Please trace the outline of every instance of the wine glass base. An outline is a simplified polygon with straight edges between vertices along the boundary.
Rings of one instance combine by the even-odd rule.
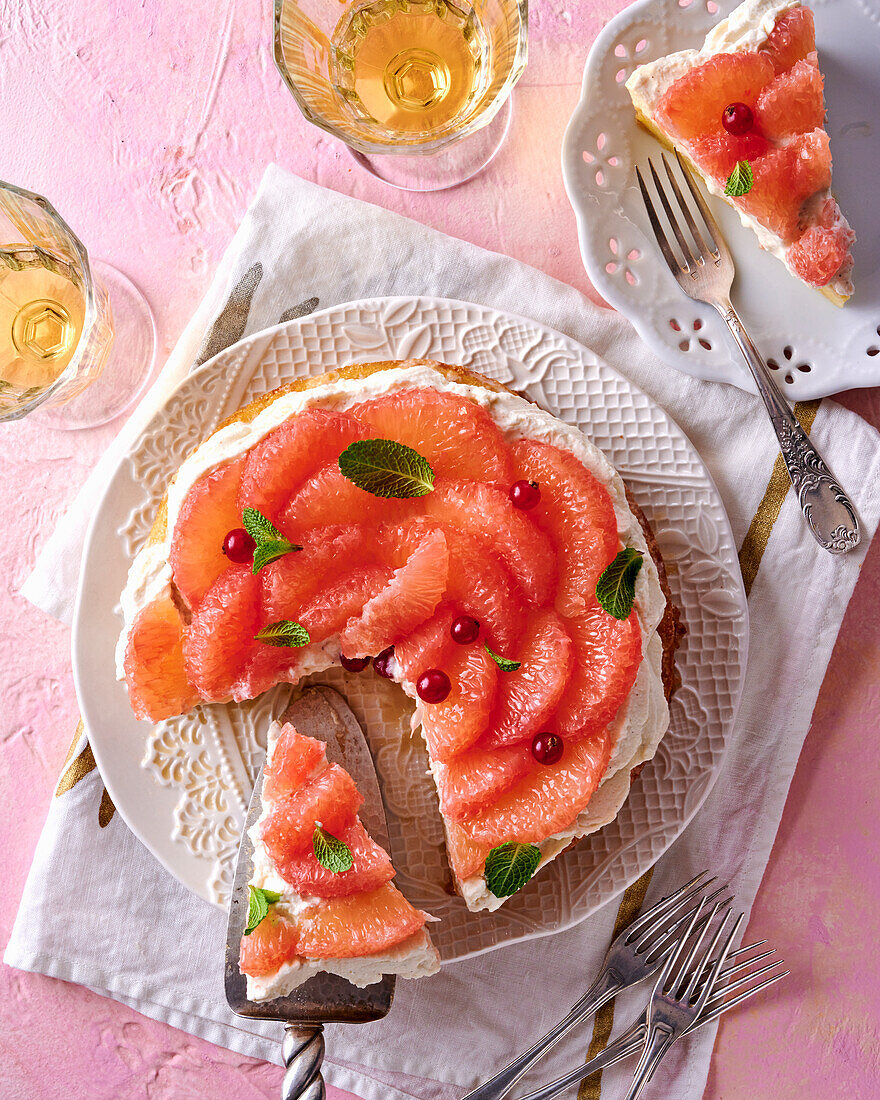
[[[424,155],[388,154],[366,155],[348,147],[348,151],[355,161],[377,178],[390,185],[403,190],[427,192],[452,188],[472,178],[488,165],[498,152],[508,133],[512,115],[511,97],[508,97],[492,121],[485,126],[458,140],[440,152]]]
[[[142,293],[122,272],[102,261],[90,261],[94,278],[103,285],[109,296],[113,318],[114,336],[108,359],[100,375],[81,392],[64,405],[35,411],[29,419],[51,429],[70,430],[96,427],[114,419],[132,407],[141,396],[151,379],[157,343],[155,321],[149,305]]]

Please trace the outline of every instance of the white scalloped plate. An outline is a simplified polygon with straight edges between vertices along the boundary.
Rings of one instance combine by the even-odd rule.
[[[398,881],[412,902],[443,918],[431,931],[444,960],[466,957],[527,936],[546,934],[581,920],[632,882],[666,850],[703,801],[717,773],[740,696],[747,652],[747,609],[733,539],[721,501],[699,457],[681,431],[651,400],[579,344],[534,322],[477,305],[435,299],[392,298],[342,305],[266,330],[227,349],[183,382],[118,466],[93,522],[87,543],[73,630],[73,667],[79,702],[92,747],[111,799],[133,832],[182,883],[211,902],[224,903],[231,882],[240,831],[271,714],[280,712],[290,688],[277,688],[250,704],[200,707],[191,715],[150,726],[133,719],[124,686],[115,679],[114,649],[121,625],[117,605],[132,557],[142,545],[168,480],[187,453],[242,404],[292,379],[349,363],[426,356],[474,368],[520,390],[563,419],[583,426],[617,466],[652,523],[670,571],[671,586],[689,631],[678,656],[683,685],[674,698],[671,730],[614,823],[558,859],[497,913],[472,915],[449,891],[440,819],[420,740],[409,734],[410,703],[397,686],[368,672],[356,677],[337,668],[314,679],[339,687],[362,722],[373,748],[386,802]]]
[[[660,152],[659,142],[638,125],[624,83],[636,66],[674,51],[701,45],[707,31],[736,6],[736,0],[638,0],[608,23],[596,39],[586,62],[581,99],[567,128],[563,148],[563,176],[577,218],[581,252],[587,272],[596,289],[629,319],[654,352],[672,366],[703,379],[727,382],[754,392],[754,386],[716,311],[685,298],[667,269],[649,227],[635,177],[635,167]],[[760,250],[753,234],[742,226],[733,210],[716,197],[709,200],[733,251],[737,272],[732,298],[791,400],[808,400],[848,389],[880,384],[880,217],[875,182],[880,174],[880,129],[876,117],[880,94],[880,6],[876,0],[812,0],[834,161],[834,191],[859,238],[854,249],[856,294],[842,310],[792,277],[776,258]]]

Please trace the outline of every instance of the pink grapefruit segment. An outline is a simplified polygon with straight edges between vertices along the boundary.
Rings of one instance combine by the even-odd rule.
[[[308,783],[277,803],[261,826],[260,835],[271,858],[279,871],[293,859],[311,850],[315,825],[319,824],[332,835],[337,836],[353,822],[363,801],[350,775],[338,765],[331,764]]]
[[[478,746],[466,750],[445,763],[435,762],[434,771],[442,813],[448,821],[457,822],[475,814],[495,801],[531,769],[534,763],[529,744],[520,744],[489,751]]]
[[[799,5],[782,14],[775,22],[773,30],[761,48],[761,52],[770,59],[776,73],[783,73],[800,61],[816,50],[814,18],[813,12],[808,8]]]
[[[673,83],[662,98],[655,112],[665,132],[682,141],[689,141],[709,134],[723,132],[722,115],[726,107],[733,102],[743,103],[753,110],[762,90],[774,76],[773,62],[768,54],[745,51],[736,53],[720,53],[690,70]]]
[[[453,646],[459,653],[448,652],[445,668],[451,683],[451,692],[442,703],[424,705],[422,716],[422,728],[432,760],[446,761],[472,746],[486,729],[490,719],[495,698],[498,679],[498,670],[480,644],[464,647]]]
[[[342,474],[335,460],[319,470],[296,491],[280,513],[279,526],[289,536],[300,541],[301,533],[313,528],[336,524],[355,524],[368,528],[387,522],[398,522],[407,516],[421,511],[420,498],[405,500],[377,497],[360,488]]]
[[[298,935],[296,925],[270,906],[268,914],[250,934],[242,937],[240,949],[240,971],[255,978],[276,973],[281,966],[294,960],[297,956],[297,947]]]
[[[314,776],[326,763],[326,749],[323,742],[299,734],[291,723],[285,723],[281,728],[274,745],[271,761],[267,763],[264,772],[262,795],[264,801],[275,801],[292,793]]]
[[[325,904],[304,909],[298,916],[297,931],[297,951],[306,958],[354,958],[388,951],[423,928],[427,917],[425,913],[415,909],[390,882],[373,891],[329,899]]]
[[[155,722],[188,711],[200,701],[198,693],[188,679],[184,662],[182,628],[179,613],[169,593],[165,592],[157,597],[139,612],[133,623],[128,639],[124,661],[124,669],[132,709],[137,718]]]
[[[248,566],[234,566],[219,576],[194,613],[184,643],[184,657],[187,674],[203,700],[218,701],[230,698],[245,698],[239,682],[245,666],[259,644],[253,640],[261,625],[259,620],[262,588],[260,577],[252,575]]]
[[[175,584],[189,607],[194,609],[199,605],[213,583],[232,564],[222,551],[227,532],[242,527],[242,518],[237,502],[238,492],[245,460],[241,458],[213,470],[195,482],[183,500],[174,529],[169,559]]]
[[[347,845],[353,856],[353,864],[349,870],[335,873],[322,866],[311,849],[292,856],[278,866],[280,876],[300,894],[308,897],[333,898],[375,890],[391,880],[395,873],[389,855],[367,833],[360,821],[356,820],[336,834],[337,838]]]

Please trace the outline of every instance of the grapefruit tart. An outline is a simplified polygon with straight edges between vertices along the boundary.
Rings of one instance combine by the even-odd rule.
[[[820,290],[837,305],[843,305],[853,291],[851,247],[856,237],[831,193],[832,159],[825,123],[823,77],[819,67],[812,10],[794,0],[746,0],[710,32],[701,48],[677,52],[638,67],[625,83],[640,121],[667,145],[677,150],[703,178],[709,190],[729,203],[758,238],[760,246],[781,259],[795,277]]]
[[[358,365],[290,385],[259,398],[226,421],[182,463],[167,490],[146,545],[133,564],[122,600],[125,621],[116,656],[136,717],[156,722],[206,702],[242,700],[339,663],[355,674],[371,665],[412,697],[437,792],[455,887],[472,910],[494,909],[572,842],[614,820],[628,793],[633,770],[652,757],[667,727],[675,645],[681,630],[653,535],[610,462],[582,433],[493,381],[459,367],[415,360]]]
[[[413,978],[435,973],[441,964],[424,927],[429,915],[414,908],[391,882],[394,872],[388,853],[368,835],[357,814],[363,800],[348,772],[338,765],[328,763],[323,742],[299,734],[293,725],[274,722],[269,728],[267,760],[263,775],[262,814],[251,830],[254,847],[248,926],[241,942],[240,965],[248,980],[247,998],[257,1001],[283,996],[319,972],[334,973],[361,987],[378,982],[387,973]]]

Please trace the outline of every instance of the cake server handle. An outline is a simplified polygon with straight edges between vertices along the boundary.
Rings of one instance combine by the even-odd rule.
[[[321,1071],[325,1048],[322,1024],[286,1024],[282,1052],[286,1070],[282,1084],[281,1100],[325,1100],[326,1093]]]
[[[713,304],[724,319],[748,366],[771,420],[799,504],[811,533],[818,543],[831,554],[847,553],[861,542],[860,526],[854,506],[795,417],[733,306],[728,300]]]

